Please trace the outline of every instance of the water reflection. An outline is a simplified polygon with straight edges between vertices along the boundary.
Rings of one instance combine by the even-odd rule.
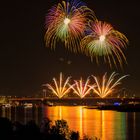
[[[140,113],[134,113],[136,112],[130,113],[121,112],[111,111],[103,111],[92,109],[87,109],[81,106],[75,107],[57,106],[55,107],[50,107],[45,110],[45,117],[49,117],[50,119],[54,121],[58,119],[63,119],[67,120],[68,123],[70,128],[73,130],[79,131],[81,136],[86,135],[84,134],[91,136],[95,136],[101,139],[102,140],[125,140],[130,138],[131,139],[129,132],[133,131],[133,140],[137,138],[136,137],[138,137],[138,135],[136,136],[136,114],[140,116]],[[133,114],[133,117],[129,118],[131,117],[128,118],[129,114]],[[133,127],[127,128],[129,127],[128,124],[130,125],[132,122]]]
[[[107,140],[118,139],[121,137],[121,138],[126,139],[125,134],[126,136],[126,117],[125,113],[118,112],[112,111],[102,111],[90,109],[87,109],[81,106],[75,107],[57,106],[55,107],[50,107],[46,109],[46,116],[44,117],[48,117],[52,120],[63,119],[67,120],[69,125],[71,129],[80,131],[81,136],[82,136],[86,134],[90,136],[92,136],[94,135],[103,140],[109,139]],[[119,131],[120,135],[118,135],[118,133]],[[115,139],[114,137],[115,135]]]
[[[104,111],[93,109],[88,109],[81,106],[55,106],[51,107],[45,106],[41,106],[43,107],[36,107],[31,109],[29,108],[1,108],[0,111],[0,116],[9,118],[10,120],[15,121],[19,121],[23,123],[25,123],[29,121],[30,120],[35,120],[36,124],[40,124],[42,118],[47,117],[53,121],[60,119],[63,119],[67,121],[69,126],[71,130],[79,131],[82,138],[83,135],[95,136],[101,139],[102,140],[132,140],[139,139],[139,134],[140,124],[138,123],[140,120],[140,113],[138,112],[133,112],[129,113],[123,112],[109,111]]]

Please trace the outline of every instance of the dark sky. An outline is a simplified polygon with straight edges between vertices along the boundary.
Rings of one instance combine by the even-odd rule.
[[[49,8],[55,4],[56,4],[62,0],[43,0],[39,1],[23,0],[18,0],[6,1],[6,0],[0,3],[0,95],[6,95],[10,94],[15,95],[29,95],[36,94],[43,83],[51,81],[52,77],[58,76],[61,71],[67,76],[72,75],[74,79],[78,79],[81,76],[86,77],[85,78],[91,74],[100,75],[106,72],[110,73],[114,71],[121,73],[119,75],[128,74],[132,75],[124,81],[122,86],[126,88],[131,92],[135,94],[140,95],[140,40],[140,18],[139,5],[138,1],[132,0],[85,0],[86,4],[95,12],[98,19],[109,22],[113,25],[115,29],[125,34],[129,40],[129,45],[125,52],[127,58],[128,64],[124,66],[124,70],[114,68],[110,69],[107,65],[99,65],[99,66],[95,63],[91,63],[89,58],[81,54],[74,54],[63,48],[62,44],[58,44],[55,51],[53,51],[45,47],[44,38],[45,30],[44,26],[45,20],[45,16],[47,13]]]

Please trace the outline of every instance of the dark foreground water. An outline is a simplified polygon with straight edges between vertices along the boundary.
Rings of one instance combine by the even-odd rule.
[[[40,124],[41,120],[45,117],[46,117],[50,118],[54,123],[54,121],[59,119],[63,119],[67,121],[70,128],[70,129],[81,132],[80,133],[81,137],[86,134],[86,135],[91,136],[95,136],[101,139],[102,140],[139,140],[140,138],[140,112],[120,112],[108,110],[109,111],[104,111],[93,109],[88,109],[81,106],[55,106],[51,107],[45,106],[41,106],[43,107],[27,108],[17,108],[13,109],[9,108],[1,108],[0,111],[0,116],[2,117],[6,117],[13,121],[19,121],[23,123],[25,123],[30,120],[35,120],[37,124]]]

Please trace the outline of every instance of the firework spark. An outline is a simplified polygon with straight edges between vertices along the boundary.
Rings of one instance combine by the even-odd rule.
[[[97,62],[98,62],[99,57],[103,56],[105,62],[109,63],[110,66],[112,66],[112,62],[117,66],[115,59],[117,59],[117,60],[121,67],[122,67],[122,65],[123,59],[126,63],[126,58],[122,50],[124,48],[125,48],[128,43],[128,39],[125,36],[125,35],[116,30],[109,24],[105,22],[99,21],[92,23],[89,24],[90,28],[90,34],[84,37],[81,42],[81,46],[86,54],[90,56],[91,58],[94,57],[96,58]]]
[[[129,75],[125,75],[116,80],[115,79],[115,78],[118,74],[114,72],[113,72],[107,80],[107,76],[106,72],[103,76],[101,81],[99,81],[99,79],[95,76],[92,77],[94,78],[96,85],[97,86],[93,89],[96,94],[97,94],[102,98],[104,98],[114,91],[115,87],[120,84],[122,83],[120,81],[127,76]]]
[[[90,93],[91,89],[95,88],[94,87],[94,85],[90,86],[92,85],[89,84],[90,80],[88,77],[85,83],[82,78],[78,81],[75,80],[75,84],[74,84],[71,86],[69,86],[73,89],[74,93],[75,93],[79,96],[81,97],[79,98],[84,98],[86,95]]]
[[[73,0],[69,2],[62,1],[62,3],[58,3],[58,5],[53,6],[49,11],[48,15],[46,17],[46,35],[45,33],[46,46],[53,48],[55,48],[57,42],[60,41],[64,42],[66,48],[70,49],[70,50],[75,52],[77,51],[81,51],[80,46],[80,44],[79,46],[81,40],[84,36],[84,32],[86,28],[88,19],[90,19],[95,20],[96,18],[93,11],[86,6],[83,5],[82,2]]]
[[[61,72],[60,75],[59,81],[56,80],[56,78],[53,78],[54,86],[53,86],[49,84],[47,84],[47,87],[59,98],[61,98],[70,91],[69,83],[70,79],[70,77],[68,77],[64,82],[63,80],[63,76]]]

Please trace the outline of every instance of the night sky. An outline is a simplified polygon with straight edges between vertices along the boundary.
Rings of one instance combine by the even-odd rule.
[[[50,7],[56,4],[62,0],[43,0],[39,1],[13,0],[11,1],[5,1],[1,2],[0,7],[0,95],[32,95],[37,94],[42,84],[47,82],[51,82],[53,77],[59,76],[59,72],[63,72],[67,76],[72,75],[73,79],[77,79],[81,77],[81,76],[85,78],[92,74],[99,75],[103,75],[107,71],[109,74],[114,71],[121,73],[119,75],[128,74],[131,76],[124,80],[122,86],[132,93],[136,94],[140,96],[140,40],[140,18],[139,5],[138,1],[132,0],[89,0],[84,0],[89,8],[93,9],[98,19],[111,23],[115,29],[125,34],[129,40],[129,45],[125,52],[126,58],[127,56],[128,65],[124,65],[124,70],[114,68],[110,69],[109,65],[97,65],[94,61],[92,64],[89,58],[82,54],[75,54],[70,52],[64,48],[62,44],[58,43],[55,51],[45,47],[44,35],[45,33],[45,17]]]

